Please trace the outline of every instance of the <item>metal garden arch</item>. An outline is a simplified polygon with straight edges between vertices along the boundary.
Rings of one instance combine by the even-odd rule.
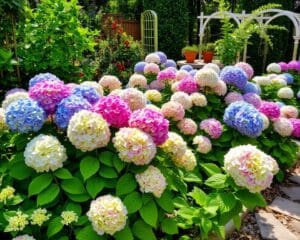
[[[158,50],[158,23],[157,14],[152,10],[145,10],[141,15],[141,34],[142,44],[143,48],[146,53],[154,52]]]

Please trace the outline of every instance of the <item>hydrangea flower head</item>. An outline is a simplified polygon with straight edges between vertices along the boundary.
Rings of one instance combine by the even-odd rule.
[[[162,82],[164,84],[170,84],[174,82],[176,78],[176,73],[173,69],[169,68],[168,68],[166,69],[165,69],[159,72],[157,76],[157,81]]]
[[[186,150],[183,156],[177,156],[173,158],[171,158],[175,165],[181,168],[183,168],[187,171],[193,171],[197,164],[197,162],[196,158],[194,154],[190,149],[186,149]]]
[[[158,65],[154,63],[147,63],[144,68],[144,74],[152,74],[157,75],[160,71],[160,69]]]
[[[61,101],[63,99],[71,95],[71,89],[63,83],[59,81],[43,81],[36,84],[32,87],[29,90],[29,97],[37,101],[40,105],[46,112],[48,114],[53,114],[56,110],[57,106]]]
[[[176,74],[176,81],[179,81],[189,76],[190,76],[188,71],[184,70],[180,69],[182,70],[177,71]]]
[[[138,74],[136,73],[132,75],[131,76],[129,79],[128,86],[132,88],[136,87],[139,88],[143,89],[147,89],[148,85],[147,87],[147,80],[142,74]]]
[[[280,66],[281,70],[281,72],[286,71],[288,71],[288,64],[285,62],[279,62],[278,65]]]
[[[164,176],[159,169],[155,167],[150,165],[144,172],[140,173],[135,176],[138,183],[140,187],[140,191],[146,193],[152,193],[155,197],[160,198],[164,191],[167,185],[166,180]]]
[[[188,72],[192,71],[193,69],[194,68],[190,65],[187,64],[183,65],[180,67],[180,70],[184,70]]]
[[[145,58],[145,62],[147,63],[151,63],[160,64],[161,62],[160,63],[160,58],[158,54],[155,53],[152,53],[148,54]]]
[[[217,64],[213,63],[208,63],[204,65],[203,69],[211,69],[215,71],[219,76],[220,72],[220,68]]]
[[[269,118],[272,120],[273,120],[277,119],[280,115],[280,107],[274,102],[264,101],[263,100],[259,109],[260,112],[264,114]]]
[[[273,127],[274,131],[278,133],[280,135],[284,137],[289,136],[292,134],[293,130],[293,124],[288,120],[290,119],[282,118],[278,118],[275,122],[274,120]]]
[[[5,116],[5,110],[2,108],[0,108],[0,132],[4,130],[8,129],[8,127],[6,123]]]
[[[253,77],[254,73],[254,71],[251,65],[245,62],[238,62],[238,63],[234,65],[237,67],[239,67],[244,70],[244,71],[247,75],[248,79],[251,79]]]
[[[212,149],[212,145],[210,139],[204,136],[200,135],[199,136],[195,136],[193,140],[193,144],[196,145],[197,145],[197,151],[201,153],[205,154],[209,153]]]
[[[113,140],[114,147],[115,147],[121,160],[134,163],[136,165],[145,165],[150,163],[155,156],[156,152],[156,146],[152,139],[150,135],[149,135],[137,128],[121,128],[116,134]]]
[[[282,75],[285,77],[287,84],[292,84],[294,82],[294,78],[293,75],[292,75],[289,73],[283,73]]]
[[[272,182],[273,176],[279,171],[278,166],[276,161],[270,156],[261,151],[254,146],[250,145],[242,145],[230,149],[228,153],[224,157],[224,168],[227,173],[232,177],[237,185],[243,187],[247,188],[252,193],[259,192],[269,187]]]
[[[247,82],[243,89],[242,88],[242,92],[245,94],[246,93],[254,93],[258,95],[262,94],[261,93],[261,89],[259,85],[255,83],[251,82]]]
[[[281,66],[279,64],[275,63],[270,63],[267,67],[267,69],[266,69],[268,73],[281,73]]]
[[[146,97],[148,101],[153,102],[160,102],[162,101],[162,97],[161,93],[158,90],[152,89],[148,90],[145,93],[145,97]]]
[[[93,104],[97,102],[101,96],[102,95],[99,95],[95,88],[94,88],[90,86],[83,86],[81,85],[76,87],[72,90],[72,94],[77,95],[84,98],[91,104]]]
[[[5,98],[9,95],[15,93],[20,92],[18,93],[24,92],[22,93],[27,92],[25,89],[21,88],[15,88],[8,90],[5,94]]]
[[[46,114],[44,110],[39,106],[37,102],[29,99],[20,99],[10,104],[6,110],[5,115],[5,121],[8,126],[10,130],[15,131],[21,133],[36,132],[40,130],[46,120]]]
[[[293,60],[289,62],[288,65],[288,70],[300,71],[300,61]]]
[[[189,94],[199,91],[198,86],[196,82],[191,76],[186,76],[188,77],[183,78],[179,83],[177,87],[178,90],[186,93]]]
[[[122,100],[123,100],[127,103],[130,108],[131,111],[135,111],[135,110],[143,108],[146,106],[147,100],[145,96],[142,92],[135,88],[127,88],[120,92],[119,96],[120,96]]]
[[[169,132],[168,137],[168,139],[163,143],[165,144],[160,145],[160,148],[165,152],[170,155],[171,158],[176,158],[181,157],[184,155],[187,148],[187,144],[182,137],[178,134],[174,132]]]
[[[154,53],[158,55],[160,59],[160,63],[162,64],[166,63],[167,59],[167,57],[165,53],[161,51],[158,51]]]
[[[284,88],[280,88],[277,93],[277,96],[282,99],[292,99],[294,97],[294,93],[293,90],[289,87],[282,87]]]
[[[261,100],[260,96],[254,93],[247,93],[243,95],[243,97],[244,101],[248,103],[253,105],[254,107],[258,109],[261,105],[262,100]]]
[[[174,101],[170,101],[165,103],[164,103],[161,108],[161,111],[164,116],[165,117],[169,119],[174,121],[178,121],[183,119],[185,114],[185,111],[183,107],[180,103]]]
[[[119,79],[115,76],[111,75],[104,75],[99,81],[100,86],[102,87],[104,91],[106,91],[111,92],[116,89],[120,89],[122,85],[122,84]]]
[[[225,82],[221,80],[218,80],[218,82],[216,86],[212,89],[214,93],[215,93],[219,96],[224,96],[227,92],[227,86]]]
[[[190,118],[185,118],[181,120],[180,120],[177,125],[177,126],[181,133],[185,134],[186,135],[194,135],[197,131],[197,124]]]
[[[129,126],[132,128],[138,128],[152,136],[153,140],[156,145],[160,145],[164,143],[168,137],[168,135],[169,121],[165,119],[163,115],[162,114],[150,109],[145,108],[143,109],[137,110],[131,114],[129,121]]]
[[[194,106],[204,107],[207,106],[207,100],[205,95],[200,93],[193,93],[190,95],[190,99],[191,99]]]
[[[293,126],[292,136],[296,138],[300,138],[300,119],[292,118],[289,119]]]
[[[29,223],[28,219],[29,217],[28,215],[24,213],[19,210],[15,213],[17,214],[14,216],[9,217],[8,221],[8,225],[5,227],[4,232],[14,232],[23,231],[23,230]]]
[[[240,93],[233,91],[235,92],[229,92],[224,99],[226,104],[228,105],[235,102],[242,101],[244,100],[243,95],[240,94]]]
[[[144,73],[144,69],[147,63],[143,61],[136,63],[134,67],[134,72],[137,73],[141,73],[139,74]]]
[[[287,106],[282,106],[280,109],[280,113],[281,117],[288,118],[297,118],[298,116],[298,110],[295,106],[289,105],[285,105]]]
[[[23,99],[29,99],[29,94],[26,92],[14,92],[16,93],[12,93],[6,96],[2,103],[2,107],[5,111],[7,109],[10,104],[18,100]]]
[[[68,125],[67,131],[67,135],[71,143],[78,149],[84,152],[86,151],[90,151],[94,150],[98,148],[105,147],[109,143],[111,134],[108,123],[103,119],[101,115],[90,111],[85,110],[81,110],[72,116]]]
[[[120,198],[109,195],[105,195],[100,197],[99,197],[91,202],[89,211],[87,213],[88,219],[92,224],[93,228],[99,235],[103,235],[105,233],[112,235],[117,232],[121,230],[125,227],[127,218],[127,211],[126,207],[122,202]]]
[[[49,73],[40,73],[42,74],[38,74],[34,76],[34,77],[29,80],[29,88],[33,87],[36,84],[40,82],[47,81],[58,81],[62,83],[62,82],[58,77],[53,74]]]
[[[49,220],[51,216],[51,214],[46,212],[48,211],[44,208],[37,208],[39,209],[35,209],[31,215],[30,220],[31,218],[31,224],[34,225],[38,225],[39,227],[43,225],[43,223]]]
[[[231,66],[227,66],[223,68],[220,74],[220,78],[227,84],[232,85],[238,88],[239,89],[243,89],[247,83],[248,81],[248,77],[244,70],[239,67]]]
[[[85,86],[92,87],[96,90],[99,95],[99,96],[103,96],[104,92],[102,86],[98,83],[95,81],[85,81],[81,83],[80,86]],[[74,87],[76,87],[75,85]]]
[[[193,104],[191,99],[189,95],[187,93],[179,91],[180,92],[177,92],[173,93],[170,100],[173,101],[177,102],[181,104],[185,110],[189,109],[191,108]]]
[[[117,96],[105,96],[107,97],[100,98],[98,102],[93,106],[93,111],[97,113],[102,115],[105,120],[113,127],[117,128],[126,127],[128,126],[128,121],[131,114],[131,112],[130,108],[126,102],[119,97]]]
[[[14,197],[15,190],[14,188],[10,186],[6,186],[5,188],[1,189],[0,194],[0,203],[6,204],[6,202]]]
[[[223,127],[221,123],[217,120],[213,118],[208,119],[202,120],[199,126],[200,126],[200,129],[204,130],[211,138],[216,139],[220,137],[222,133],[223,129]]]
[[[172,67],[176,68],[177,66],[176,62],[172,59],[167,59],[167,60],[164,64],[164,65],[166,68],[171,67]]]
[[[57,169],[62,167],[64,162],[67,160],[66,150],[64,146],[60,143],[56,137],[49,135],[41,134],[31,140],[26,146],[24,154],[25,160],[25,164],[30,167],[34,169],[38,172],[43,172],[54,171]]]
[[[73,211],[63,211],[61,214],[61,219],[62,217],[61,223],[64,225],[69,225],[74,222],[77,222],[78,220],[78,215]]]
[[[217,86],[219,78],[218,74],[212,69],[210,68],[206,68],[198,71],[197,72],[194,78],[195,78],[196,83],[201,87],[209,87],[213,88]]]
[[[66,129],[72,116],[77,112],[84,109],[86,110],[90,110],[92,106],[87,100],[80,96],[74,95],[72,95],[64,99],[58,104],[54,120],[58,127],[62,129]]]

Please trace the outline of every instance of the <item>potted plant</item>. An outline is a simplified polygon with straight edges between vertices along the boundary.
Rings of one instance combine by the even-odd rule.
[[[206,63],[210,63],[212,60],[213,59],[215,46],[214,43],[208,43],[201,46],[202,56],[205,64]]]
[[[182,54],[185,56],[187,64],[188,63],[193,63],[195,60],[197,56],[199,49],[196,45],[191,45],[193,46],[187,45],[189,46],[185,46],[182,50]]]

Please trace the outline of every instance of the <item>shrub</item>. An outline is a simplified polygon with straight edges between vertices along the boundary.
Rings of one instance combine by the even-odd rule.
[[[86,57],[94,51],[95,43],[94,37],[97,33],[81,26],[79,19],[80,7],[77,3],[77,0],[68,1],[62,0],[42,0],[35,9],[26,8],[26,19],[25,23],[20,30],[24,35],[24,39],[21,39],[21,43],[19,49],[19,54],[22,60],[21,64],[26,73],[30,76],[39,72],[51,72],[68,81],[73,80],[77,81],[81,79],[90,79],[93,75],[93,62]]]

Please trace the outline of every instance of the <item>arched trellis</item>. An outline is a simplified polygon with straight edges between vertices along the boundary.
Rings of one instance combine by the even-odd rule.
[[[203,39],[206,27],[207,27],[209,22],[213,19],[223,19],[226,15],[233,19],[239,26],[245,18],[249,19],[249,17],[252,18],[262,24],[267,25],[271,23],[274,20],[280,17],[286,17],[290,19],[294,26],[294,37],[293,60],[297,60],[297,54],[299,46],[300,36],[300,15],[293,12],[284,10],[276,9],[267,9],[269,10],[264,10],[254,15],[250,14],[246,14],[244,10],[242,13],[234,13],[226,11],[216,12],[212,14],[207,16],[202,12],[198,18],[200,22],[199,34],[200,42],[200,46],[203,42]],[[247,53],[247,46],[245,46],[243,54],[243,61],[246,61]],[[300,54],[298,58],[300,61]]]

